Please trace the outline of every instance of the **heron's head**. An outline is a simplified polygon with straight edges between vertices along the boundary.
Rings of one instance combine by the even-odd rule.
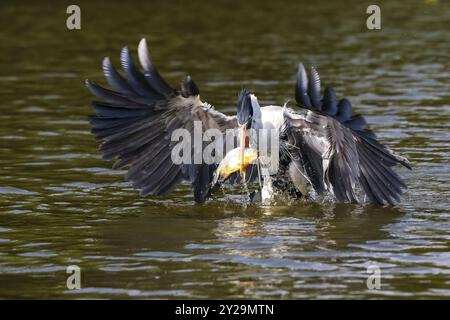
[[[258,156],[258,150],[250,146],[255,144],[250,141],[254,137],[247,132],[251,129],[262,129],[261,113],[259,104],[255,95],[244,89],[239,93],[237,108],[237,119],[239,127],[239,136],[240,140],[238,148],[233,149],[226,154],[216,170],[213,182],[213,186],[225,180],[233,173],[239,170],[245,182],[245,176],[246,168],[257,160]]]
[[[250,129],[258,130],[262,128],[261,112],[259,104],[256,96],[244,88],[240,93],[238,98],[237,109],[237,118],[239,126],[242,132],[246,133]]]

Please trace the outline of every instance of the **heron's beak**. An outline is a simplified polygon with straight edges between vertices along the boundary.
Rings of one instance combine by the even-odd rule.
[[[239,156],[239,161],[241,165],[240,172],[242,177],[244,177],[245,173],[245,169],[247,165],[245,165],[244,156],[245,152],[245,148],[249,146],[248,143],[248,131],[249,121],[243,124],[240,128],[240,135]]]

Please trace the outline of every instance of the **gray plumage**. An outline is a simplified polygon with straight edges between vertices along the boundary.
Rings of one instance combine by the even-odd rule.
[[[274,189],[294,189],[293,194],[304,196],[310,186],[318,194],[331,193],[338,202],[360,202],[356,192],[358,184],[369,202],[380,204],[398,202],[406,185],[392,168],[398,164],[411,168],[407,159],[396,154],[378,141],[374,133],[368,127],[364,117],[353,113],[351,102],[345,98],[338,100],[332,87],[326,87],[322,97],[320,77],[316,69],[312,66],[308,75],[303,64],[299,64],[295,89],[295,97],[299,109],[275,106],[260,107],[256,97],[247,90],[243,90],[238,97],[237,116],[229,116],[217,111],[209,104],[200,100],[198,87],[189,75],[184,79],[179,90],[173,89],[159,74],[150,57],[145,39],[142,39],[138,47],[138,55],[142,73],[136,66],[127,47],[122,49],[120,59],[124,77],[115,69],[109,58],[105,58],[102,65],[105,78],[112,89],[104,88],[87,80],[85,85],[98,99],[90,103],[97,114],[89,117],[93,133],[101,142],[100,150],[105,160],[117,159],[113,168],[127,168],[126,178],[143,194],[161,195],[169,192],[178,182],[187,181],[192,184],[195,202],[203,202],[219,188],[211,183],[218,164],[174,164],[170,156],[175,144],[170,138],[175,129],[184,128],[193,136],[195,121],[200,121],[203,131],[214,128],[225,134],[226,130],[245,126],[254,129],[278,129],[280,166],[277,173],[264,177],[264,185],[260,194],[271,197]],[[247,182],[259,181],[257,166],[253,164],[246,168]],[[228,183],[241,183],[241,177],[237,172],[228,177]],[[251,136],[251,146],[257,146],[256,136]]]
[[[87,80],[86,85],[91,92],[101,100],[91,102],[96,115],[89,117],[93,134],[102,142],[100,150],[104,159],[108,160],[117,158],[114,168],[129,168],[125,178],[133,183],[133,187],[141,189],[141,195],[151,194],[158,195],[168,193],[178,182],[187,181],[192,183],[195,200],[202,203],[208,194],[210,184],[216,165],[199,164],[177,165],[172,162],[171,155],[173,144],[170,139],[172,131],[179,128],[188,129],[193,135],[193,124],[195,120],[201,121],[203,130],[214,128],[223,131],[237,126],[236,117],[227,116],[215,110],[208,104],[201,101],[198,95],[198,88],[190,77],[184,82],[188,85],[183,90],[177,91],[169,86],[159,74],[150,59],[145,38],[138,46],[138,55],[144,73],[140,72],[135,65],[127,47],[122,49],[120,59],[126,78],[122,77],[111,64],[109,57],[103,60],[103,71],[108,82],[114,90],[105,89]]]

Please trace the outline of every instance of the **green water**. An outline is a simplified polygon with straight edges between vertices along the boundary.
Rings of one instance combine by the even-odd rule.
[[[82,30],[66,30],[66,7],[73,2],[1,1],[0,9],[0,298],[433,298],[450,298],[450,240],[449,89],[450,9],[448,1],[393,1],[381,4],[382,30],[369,31],[366,27],[366,9],[370,2],[317,0],[308,4],[300,1],[279,2],[244,1],[240,3],[181,1],[160,2],[78,1],[82,12]],[[117,66],[121,47],[128,44],[134,53],[141,37],[147,37],[153,59],[166,79],[176,87],[188,72],[200,87],[202,97],[222,111],[233,112],[238,91],[244,87],[254,90],[262,104],[281,104],[292,97],[296,64],[300,61],[316,65],[322,77],[322,83],[335,86],[337,93],[349,97],[357,111],[364,114],[383,142],[411,160],[414,171],[398,168],[409,187],[402,203],[395,207],[387,207],[301,203],[283,206],[242,208],[239,196],[229,196],[201,205],[194,204],[189,186],[181,186],[168,196],[142,198],[123,178],[123,171],[110,170],[112,163],[101,160],[87,121],[91,96],[84,87],[85,77],[104,84],[101,72],[101,58],[109,55]],[[81,290],[68,290],[66,286],[66,268],[69,264],[81,267]],[[381,290],[368,290],[366,269],[370,264],[381,267]]]

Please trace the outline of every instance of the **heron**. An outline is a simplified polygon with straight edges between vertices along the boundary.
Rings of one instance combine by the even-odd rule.
[[[179,183],[187,182],[191,184],[195,202],[202,203],[214,195],[222,183],[254,183],[259,184],[258,191],[252,195],[264,201],[270,200],[279,192],[287,192],[293,198],[309,198],[320,195],[329,195],[338,203],[368,203],[392,205],[400,201],[402,194],[407,187],[404,181],[393,169],[397,164],[412,169],[409,161],[381,143],[362,115],[353,113],[352,105],[347,98],[338,99],[333,87],[326,87],[321,95],[321,83],[319,74],[313,65],[307,72],[302,62],[298,66],[294,93],[296,102],[287,101],[284,105],[260,106],[256,94],[244,89],[238,94],[236,115],[227,115],[218,111],[210,104],[201,100],[199,88],[190,76],[185,76],[179,89],[173,89],[158,72],[149,54],[146,38],[140,41],[137,52],[142,71],[135,65],[127,46],[121,50],[120,60],[124,75],[118,72],[108,57],[104,58],[102,66],[104,75],[111,89],[105,88],[86,79],[86,86],[97,99],[90,103],[96,114],[89,116],[91,131],[101,143],[99,150],[104,160],[116,159],[113,169],[127,168],[125,178],[143,195],[163,195],[169,193]],[[200,123],[202,130],[215,129],[225,135],[227,130],[237,130],[239,134],[237,147],[228,152],[219,163],[175,163],[170,159],[175,144],[170,138],[175,130],[182,128],[194,134],[194,122]],[[262,138],[252,133],[268,129],[276,131],[278,163],[277,170],[269,174],[262,175],[258,147]]]

